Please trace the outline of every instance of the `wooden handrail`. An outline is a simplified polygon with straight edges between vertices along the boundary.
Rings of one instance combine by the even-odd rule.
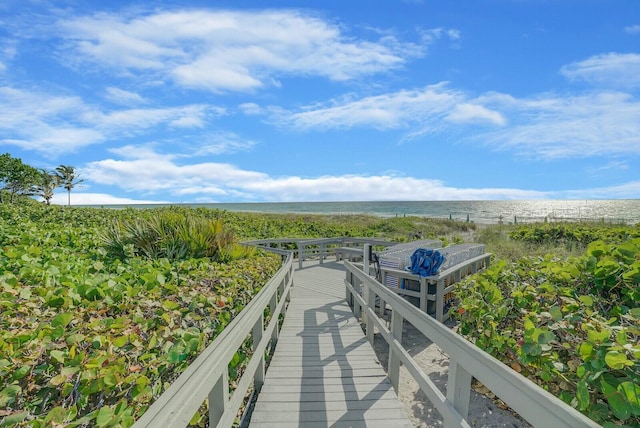
[[[299,265],[301,269],[304,261],[313,257],[318,257],[320,264],[323,264],[324,259],[335,251],[335,247],[342,247],[351,244],[356,244],[360,246],[367,244],[378,246],[389,246],[397,244],[396,242],[387,241],[374,238],[341,236],[343,237],[323,238],[281,238],[254,240],[245,242],[242,244],[269,248],[273,248],[274,244],[277,248],[281,248],[283,244],[295,244],[296,248],[293,252],[298,259]]]
[[[356,316],[362,313],[368,339],[373,342],[374,326],[389,345],[389,358],[388,375],[397,391],[399,383],[399,364],[404,365],[426,395],[443,417],[445,427],[469,427],[471,423],[467,422],[472,377],[476,378],[533,426],[558,428],[599,427],[601,426],[479,348],[472,344],[377,281],[350,262],[345,261],[346,273],[345,281],[347,300],[353,307]],[[426,337],[442,349],[450,358],[447,392],[446,397],[421,369],[402,345],[402,326],[405,319]],[[392,307],[391,327],[387,328],[386,323],[376,314],[375,307],[376,296]]]
[[[231,427],[236,417],[238,411],[251,384],[259,391],[264,380],[265,364],[265,349],[278,338],[280,314],[285,314],[293,282],[293,255],[289,251],[281,268],[252,300],[196,359],[150,407],[134,425],[134,428],[186,427],[194,415],[208,397],[209,401],[209,427]],[[253,354],[231,397],[229,397],[228,367],[231,360],[251,333],[253,341]],[[264,323],[264,311],[269,306],[271,318],[265,329]]]

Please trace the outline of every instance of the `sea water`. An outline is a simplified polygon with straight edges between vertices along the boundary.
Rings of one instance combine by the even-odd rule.
[[[416,216],[459,220],[485,224],[510,223],[522,223],[548,221],[598,221],[633,224],[640,223],[640,199],[631,200],[543,200],[521,201],[502,200],[494,201],[381,201],[359,202],[294,202],[179,204],[190,207],[202,207],[232,211],[274,213],[319,214],[366,214],[384,217]],[[130,205],[136,208],[144,208],[155,207],[159,205]],[[122,208],[126,206],[118,205],[111,208]]]

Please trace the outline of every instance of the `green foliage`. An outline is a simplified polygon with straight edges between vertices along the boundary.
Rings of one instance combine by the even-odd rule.
[[[247,258],[226,263],[213,262],[208,258],[192,258],[177,260],[134,257],[123,260],[110,258],[99,242],[107,223],[157,215],[152,211],[62,208],[40,204],[19,206],[0,203],[0,406],[0,425],[40,427],[59,426],[130,426],[168,386],[244,307],[280,266],[280,258],[258,252]]]
[[[155,212],[155,215],[126,220],[117,220],[108,227],[102,238],[106,249],[112,255],[121,259],[125,259],[132,256],[141,256],[153,259],[167,258],[173,260],[205,257],[217,260],[227,261],[250,256],[252,249],[238,245],[235,241],[232,233],[224,227],[222,221],[200,217],[193,214],[165,210]]]
[[[584,249],[590,243],[596,240],[602,239],[608,241],[622,242],[624,240],[636,237],[640,237],[640,224],[633,227],[621,225],[602,223],[540,223],[531,225],[519,226],[510,231],[509,236],[514,240],[537,244],[542,244],[549,243],[555,245],[562,244],[569,247],[577,245]]]
[[[75,170],[74,166],[62,165],[55,168],[58,181],[57,179],[58,184],[62,186],[67,191],[68,195],[68,204],[70,207],[71,203],[70,194],[72,189],[77,185],[85,181],[79,177]]]
[[[640,238],[627,239],[637,233],[637,229],[618,226],[604,237],[613,241],[593,241],[596,232],[589,232],[584,225],[574,228],[566,226],[560,234],[555,226],[551,235],[560,240],[576,239],[577,233],[568,238],[567,230],[580,231],[582,242],[592,241],[580,257],[562,258],[549,255],[542,257],[525,257],[516,262],[500,261],[484,272],[458,283],[455,291],[461,298],[458,308],[452,311],[459,322],[459,331],[477,345],[601,424],[640,426],[640,347],[637,340],[640,335]],[[530,233],[525,233],[525,226],[518,230],[518,236],[539,236],[540,226],[530,226]]]
[[[40,183],[41,177],[40,171],[35,168],[23,163],[21,159],[12,157],[8,152],[0,156],[0,189],[8,191],[10,195],[10,202],[15,202],[17,196],[30,195],[34,194],[36,185]],[[2,202],[2,193],[0,190],[0,202]]]

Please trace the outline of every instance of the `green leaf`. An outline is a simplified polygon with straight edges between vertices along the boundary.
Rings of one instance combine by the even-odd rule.
[[[53,318],[51,325],[54,328],[60,326],[64,328],[70,323],[73,318],[73,314],[68,312],[64,313],[62,313]]]
[[[598,331],[594,329],[589,329],[587,332],[587,339],[591,342],[597,344],[602,343],[608,340],[610,336],[610,335],[609,331],[605,330],[601,331]]]
[[[591,343],[587,342],[582,342],[578,347],[578,352],[582,359],[586,361],[592,354],[593,350],[593,346]]]
[[[50,379],[49,383],[54,386],[58,386],[66,382],[68,378],[67,376],[62,374],[59,374]]]
[[[106,386],[114,386],[118,384],[118,380],[115,374],[114,370],[110,370],[104,375],[103,380]]]
[[[125,345],[129,342],[129,340],[128,336],[121,336],[113,340],[113,345],[119,348],[124,346]]]
[[[45,421],[46,424],[50,424],[54,423],[57,424],[61,424],[65,421],[67,414],[67,410],[60,406],[57,406],[50,410],[47,414]]]
[[[4,419],[0,425],[0,426],[5,427],[9,427],[14,426],[23,421],[29,416],[29,413],[25,411],[21,412],[14,413],[8,416]]]
[[[605,357],[605,361],[608,366],[614,369],[622,369],[626,366],[633,366],[633,362],[629,361],[624,353],[617,351],[608,351]]]
[[[18,385],[9,385],[0,391],[0,408],[5,407],[6,405],[14,402],[16,396],[22,392],[22,388]]]
[[[607,400],[610,407],[614,415],[619,419],[624,421],[630,418],[632,413],[632,408],[630,404],[624,397],[621,393],[616,391],[616,392],[611,394],[607,396]]]
[[[548,331],[543,331],[538,337],[538,344],[547,344],[555,341],[556,337],[552,332]]]
[[[621,383],[618,387],[617,390],[622,393],[631,406],[631,410],[634,415],[640,415],[640,385],[634,383],[630,381],[626,381]]]
[[[96,419],[96,425],[99,427],[104,427],[110,424],[114,418],[114,416],[113,412],[111,408],[107,406],[105,406],[99,409]]]
[[[25,365],[25,366],[20,367],[19,369],[14,372],[13,378],[14,380],[18,380],[23,378],[29,374],[31,370],[30,366]]]
[[[586,410],[590,403],[589,400],[589,392],[588,387],[586,381],[582,380],[577,383],[576,397],[578,401],[579,405],[579,410],[582,411]]]
[[[58,362],[62,364],[64,363],[65,359],[65,354],[63,351],[57,350],[52,350],[50,353],[51,357]]]
[[[556,321],[560,321],[563,317],[563,315],[561,309],[557,306],[551,306],[553,307],[549,308],[549,313],[550,313],[553,320]]]
[[[165,310],[170,311],[175,310],[173,309],[177,309],[181,306],[178,303],[170,300],[165,300],[162,305]]]
[[[594,303],[593,299],[591,296],[587,295],[582,295],[578,297],[578,298],[583,305],[587,307],[592,307]]]

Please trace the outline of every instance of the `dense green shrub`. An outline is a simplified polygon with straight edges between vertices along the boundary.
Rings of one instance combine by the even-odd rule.
[[[130,220],[154,217],[158,212],[131,210],[103,210],[0,204],[0,425],[41,427],[78,425],[93,426],[130,426],[146,409],[252,298],[282,264],[279,257],[258,252],[250,257],[226,263],[212,262],[208,257],[177,260],[131,257],[122,260],[110,257],[100,241],[105,225],[114,220]],[[242,364],[242,354],[234,364]]]
[[[640,425],[640,294],[640,238],[612,244],[601,241],[592,242],[582,257],[563,259],[551,256],[522,259],[514,264],[500,261],[487,270],[456,285],[460,302],[453,312],[459,323],[459,332],[486,351],[602,424]]]
[[[228,261],[249,256],[252,252],[252,248],[240,246],[235,240],[233,234],[225,227],[220,219],[211,219],[198,216],[192,213],[185,213],[163,210],[157,210],[153,216],[142,217],[126,220],[117,220],[110,225],[102,235],[102,240],[109,254],[121,259],[133,256],[141,256],[153,259],[168,258],[169,260],[206,257],[215,260]]]
[[[537,244],[547,244],[572,246],[577,245],[584,248],[590,243],[596,240],[600,240],[620,242],[636,237],[640,237],[640,224],[634,227],[622,225],[602,223],[536,223],[517,227],[510,231],[509,236],[514,240]]]

